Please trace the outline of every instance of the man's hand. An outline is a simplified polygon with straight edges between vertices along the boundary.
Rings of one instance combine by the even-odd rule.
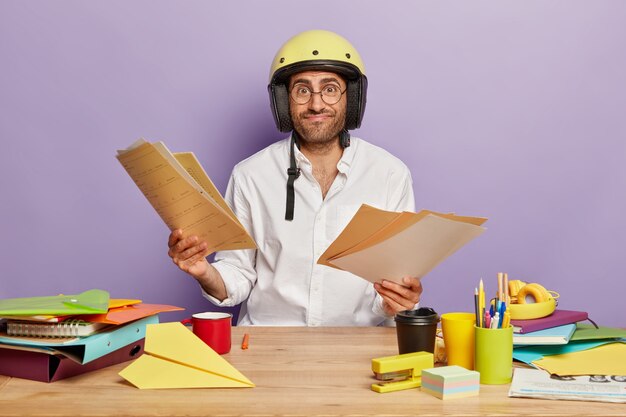
[[[382,283],[375,283],[374,288],[383,297],[383,309],[388,316],[392,316],[401,311],[414,309],[415,304],[419,302],[422,291],[422,286],[419,278],[411,277],[405,277],[402,279],[403,285],[383,279]]]
[[[209,264],[204,254],[207,247],[206,242],[200,242],[197,236],[190,236],[183,239],[183,233],[181,229],[176,229],[170,234],[168,242],[169,249],[168,254],[176,265],[183,271],[190,274],[197,279],[206,275],[209,268]]]
[[[228,296],[224,282],[218,270],[206,260],[205,253],[207,246],[206,242],[200,241],[197,236],[190,236],[184,239],[182,230],[177,229],[170,234],[168,242],[169,249],[168,254],[176,265],[183,271],[189,274],[198,281],[205,292],[220,300],[224,300]]]

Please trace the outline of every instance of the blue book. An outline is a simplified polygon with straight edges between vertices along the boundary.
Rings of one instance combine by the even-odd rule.
[[[576,329],[576,323],[573,323],[527,333],[519,334],[513,333],[513,344],[517,346],[524,345],[563,345],[568,343]]]

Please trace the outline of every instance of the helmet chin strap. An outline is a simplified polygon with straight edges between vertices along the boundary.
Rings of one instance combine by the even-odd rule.
[[[297,167],[295,159],[295,153],[294,148],[296,144],[296,139],[297,135],[295,131],[293,131],[291,136],[290,153],[290,166],[287,170],[288,176],[287,186],[286,209],[285,220],[292,221],[294,216],[295,196],[294,183],[296,179],[300,176],[301,170]]]
[[[286,207],[285,220],[292,221],[294,217],[295,196],[294,181],[300,176],[301,172],[300,168],[297,167],[295,157],[295,146],[299,147],[298,140],[298,136],[296,132],[292,131],[290,146],[290,166],[287,170],[288,177],[287,186]],[[350,147],[350,134],[345,128],[339,133],[340,144],[342,148]]]

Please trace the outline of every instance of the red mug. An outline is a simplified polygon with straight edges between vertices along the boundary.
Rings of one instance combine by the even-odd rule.
[[[225,354],[229,352],[231,348],[231,328],[232,314],[221,312],[205,312],[192,314],[192,318],[184,319],[181,323],[186,324],[191,323],[193,333],[219,354]]]

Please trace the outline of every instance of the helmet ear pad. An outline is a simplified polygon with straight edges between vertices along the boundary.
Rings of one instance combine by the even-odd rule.
[[[365,109],[366,98],[367,80],[365,76],[358,80],[348,80],[346,94],[347,102],[345,130],[351,130],[360,127]],[[269,92],[275,123],[280,132],[289,132],[293,130],[293,124],[290,115],[289,106],[290,100],[287,85],[283,83],[269,85]]]
[[[270,84],[269,90],[273,113],[276,125],[280,132],[289,132],[293,130],[293,127],[289,111],[289,93],[286,85],[281,83],[282,84]]]
[[[346,93],[347,99],[346,119],[345,130],[352,130],[360,127],[365,109],[367,84],[367,78],[364,76],[357,80],[349,80],[347,83],[347,89]]]

